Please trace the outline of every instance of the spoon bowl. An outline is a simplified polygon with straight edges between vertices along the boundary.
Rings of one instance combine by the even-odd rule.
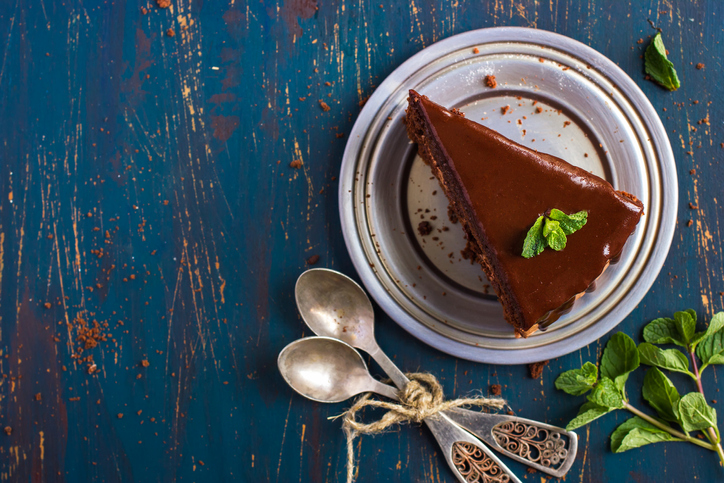
[[[315,334],[339,339],[355,347],[369,352],[377,346],[374,336],[374,313],[372,305],[364,290],[350,278],[338,272],[322,268],[307,270],[298,278],[295,289],[296,302],[303,319]]]
[[[293,341],[281,351],[278,358],[278,367],[285,381],[297,392],[303,396],[319,402],[332,403],[340,402],[364,392],[376,392],[391,398],[396,398],[396,391],[372,378],[362,357],[356,350],[344,342],[329,337],[309,337]]]

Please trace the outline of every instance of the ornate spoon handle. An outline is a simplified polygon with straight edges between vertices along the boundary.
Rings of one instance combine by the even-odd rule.
[[[496,455],[473,435],[462,429],[444,414],[440,414],[424,420],[438,442],[445,456],[446,460],[458,479],[462,483],[521,483],[519,479],[498,459]]]
[[[568,472],[575,460],[578,443],[578,438],[576,433],[557,427],[531,420],[507,415],[490,414],[464,409],[455,409],[444,412],[448,417],[489,444],[495,449],[509,457],[541,471],[557,477],[562,477]]]

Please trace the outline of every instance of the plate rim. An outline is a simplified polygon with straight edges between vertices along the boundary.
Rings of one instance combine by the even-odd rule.
[[[371,96],[358,116],[349,135],[340,170],[340,182],[338,194],[339,211],[345,245],[363,285],[381,308],[408,333],[431,347],[453,356],[477,362],[500,364],[521,364],[559,357],[580,349],[599,339],[618,325],[640,302],[658,277],[668,255],[675,231],[675,223],[678,206],[678,181],[673,150],[661,120],[647,97],[635,82],[616,64],[598,51],[572,38],[549,31],[522,27],[492,27],[467,31],[441,40],[412,55],[390,73]],[[357,230],[354,193],[359,152],[369,136],[368,125],[393,92],[418,70],[409,69],[429,59],[436,59],[466,45],[478,45],[492,42],[530,43],[562,51],[592,66],[606,79],[617,87],[639,116],[650,137],[652,149],[657,154],[662,190],[659,226],[655,233],[656,242],[650,251],[636,283],[601,319],[569,337],[540,346],[517,349],[500,349],[477,346],[453,339],[436,331],[422,323],[397,303],[380,281],[366,254]],[[351,170],[352,177],[344,176]]]

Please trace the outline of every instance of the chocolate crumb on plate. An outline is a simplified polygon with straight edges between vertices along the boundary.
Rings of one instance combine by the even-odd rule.
[[[547,359],[546,361],[536,362],[537,363],[528,364],[528,366],[531,378],[538,379],[542,375],[543,369],[549,362]]]
[[[490,386],[490,391],[492,395],[496,396],[500,396],[502,393],[502,386],[499,384],[494,384]]]
[[[697,63],[696,65],[696,69],[701,70],[705,68],[705,64],[703,63]]]
[[[13,430],[12,429],[10,426],[6,426],[4,429],[4,430],[7,435],[11,435]]]
[[[156,3],[159,8],[169,8],[171,5],[171,0],[156,0]]]
[[[290,164],[289,166],[293,168],[297,169],[301,168],[302,164],[302,161],[300,160],[293,160]]]
[[[150,365],[149,361],[144,359],[144,360],[141,361],[140,364],[142,367],[149,367]]]
[[[690,218],[688,221],[687,219],[686,226],[688,227],[692,226],[693,222],[692,218],[691,220]]]
[[[172,28],[168,28],[170,29],[167,29],[166,34],[168,37],[172,37],[175,36],[175,32]]]
[[[478,54],[479,53],[479,49],[476,47],[475,47],[472,52],[475,54]]]
[[[314,265],[318,263],[320,259],[320,256],[315,254],[306,260],[306,263],[309,265]]]
[[[325,102],[322,100],[318,100],[319,104],[323,111],[327,112],[328,111],[331,109],[329,105]]]
[[[488,87],[492,88],[496,88],[497,87],[497,83],[496,78],[494,75],[487,75],[485,78],[485,83]]]
[[[431,224],[427,221],[423,221],[419,223],[418,227],[418,231],[421,236],[425,236],[430,234],[432,232],[433,228]]]

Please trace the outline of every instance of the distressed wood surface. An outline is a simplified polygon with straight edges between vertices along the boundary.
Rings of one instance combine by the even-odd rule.
[[[346,450],[338,416],[347,404],[325,405],[305,400],[288,389],[276,370],[276,354],[288,342],[308,334],[295,310],[293,287],[309,256],[320,255],[318,266],[332,267],[356,277],[342,239],[337,202],[337,177],[346,138],[363,101],[390,72],[420,49],[453,34],[489,26],[524,26],[554,31],[583,42],[615,61],[644,91],[662,118],[676,157],[681,198],[675,237],[666,263],[652,290],[619,327],[637,338],[645,321],[692,306],[703,319],[723,309],[724,259],[722,253],[724,122],[721,95],[724,8],[722,2],[605,1],[367,2],[287,0],[272,2],[173,0],[171,9],[159,9],[138,1],[5,1],[0,2],[0,401],[0,426],[13,428],[10,436],[0,431],[0,481],[343,481]],[[500,383],[514,411],[531,418],[565,426],[581,402],[554,389],[553,380],[561,372],[598,357],[607,338],[548,364],[540,380],[530,380],[526,367],[477,364],[447,356],[416,341],[378,310],[378,340],[404,370],[428,370],[439,377],[448,396],[462,396]],[[606,439],[627,414],[613,414],[579,430],[582,448],[566,482],[631,481],[722,481],[724,474],[714,454],[688,444],[661,444],[614,455]],[[359,482],[402,481],[454,482],[429,432],[410,426],[375,437],[363,437],[355,447],[360,464]],[[642,53],[653,30],[649,20],[662,30],[683,86],[671,94],[644,79]],[[724,395],[719,394],[721,370],[714,367],[703,377],[716,409],[724,415]],[[78,320],[98,321],[103,338],[86,350]],[[541,474],[527,474],[523,466],[510,464],[524,481],[542,481]],[[633,402],[645,408],[638,390],[630,389]],[[631,377],[631,388],[643,381],[642,369]],[[694,390],[684,378],[674,378],[682,389]],[[300,170],[288,167],[297,158],[304,162]]]

